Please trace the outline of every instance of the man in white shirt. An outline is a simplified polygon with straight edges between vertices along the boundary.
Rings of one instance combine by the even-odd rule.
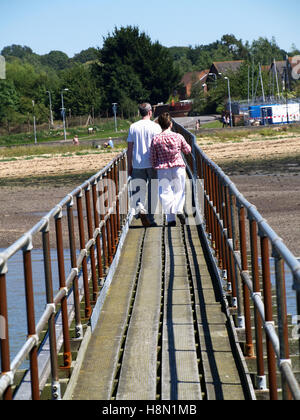
[[[154,190],[157,185],[157,181],[151,185],[151,180],[157,180],[157,171],[152,168],[150,157],[150,147],[154,136],[161,133],[161,127],[156,123],[151,120],[152,114],[152,106],[148,103],[144,103],[139,106],[139,111],[142,118],[138,122],[134,123],[130,126],[129,132],[127,140],[128,144],[128,175],[132,177],[132,206],[140,217],[145,227],[156,226],[152,209],[155,209],[158,192]],[[148,212],[146,209],[146,201],[148,205]]]

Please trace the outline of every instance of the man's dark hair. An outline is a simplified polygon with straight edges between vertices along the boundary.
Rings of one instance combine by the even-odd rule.
[[[151,105],[148,103],[144,103],[140,105],[139,106],[139,111],[141,116],[144,117],[148,115],[149,111],[153,110],[152,109]]]

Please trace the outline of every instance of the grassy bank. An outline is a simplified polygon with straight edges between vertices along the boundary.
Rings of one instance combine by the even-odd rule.
[[[115,145],[114,149],[103,149],[105,148],[96,149],[93,145],[81,144],[77,146],[71,145],[50,145],[52,146],[46,144],[38,147],[34,146],[17,146],[12,148],[8,147],[2,148],[0,150],[0,162],[11,161],[16,160],[21,158],[29,160],[38,157],[46,159],[55,156],[62,156],[64,157],[77,155],[78,156],[92,154],[103,154],[108,153],[112,151],[120,151],[127,147],[125,141],[116,145]]]
[[[67,138],[71,140],[75,135],[78,135],[79,139],[101,139],[111,137],[119,137],[125,136],[131,123],[129,120],[117,120],[117,133],[115,130],[114,121],[106,121],[99,125],[92,126],[95,130],[93,134],[89,135],[88,136],[87,127],[79,127],[69,128],[66,130]],[[0,146],[18,146],[26,144],[35,144],[34,134],[32,131],[27,133],[13,134],[0,136]],[[45,130],[37,132],[37,143],[46,143],[50,141],[57,141],[64,140],[64,133],[62,128],[54,130]]]
[[[252,127],[240,129],[236,128],[232,129],[230,128],[218,129],[204,129],[199,133],[197,135],[197,139],[200,143],[202,139],[208,139],[214,142],[238,141],[247,138],[251,138],[259,140],[264,139],[272,139],[289,136],[291,137],[300,135],[300,125],[294,125],[289,125],[269,127]]]

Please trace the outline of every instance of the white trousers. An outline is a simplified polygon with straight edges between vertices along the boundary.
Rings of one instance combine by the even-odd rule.
[[[167,218],[167,222],[175,221],[176,214],[183,213],[183,210],[185,202],[185,191],[186,171],[184,167],[174,167],[176,168],[162,169],[158,169],[159,189],[159,193],[162,205],[163,210]]]

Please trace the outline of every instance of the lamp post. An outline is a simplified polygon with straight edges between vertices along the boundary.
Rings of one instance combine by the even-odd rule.
[[[62,109],[63,124],[64,134],[64,139],[66,142],[66,131],[65,116],[65,112],[64,103],[63,92],[66,91],[70,91],[68,90],[70,89],[66,88],[61,91],[61,93]]]
[[[53,128],[53,117],[52,106],[51,93],[50,91],[46,91],[46,94],[47,92],[49,96],[49,100],[50,114],[50,128]]]
[[[117,131],[117,122],[116,115],[117,107],[117,103],[113,103],[112,105],[113,105],[114,118],[115,128],[116,133]]]
[[[230,114],[230,125],[232,128],[232,111],[231,100],[230,85],[230,81],[228,77],[224,77],[225,81],[226,79],[228,83],[228,92],[229,98]]]
[[[37,144],[36,126],[36,120],[34,106],[35,108],[35,102],[36,101],[32,100],[33,110],[33,116],[34,132],[34,136],[35,144]]]

